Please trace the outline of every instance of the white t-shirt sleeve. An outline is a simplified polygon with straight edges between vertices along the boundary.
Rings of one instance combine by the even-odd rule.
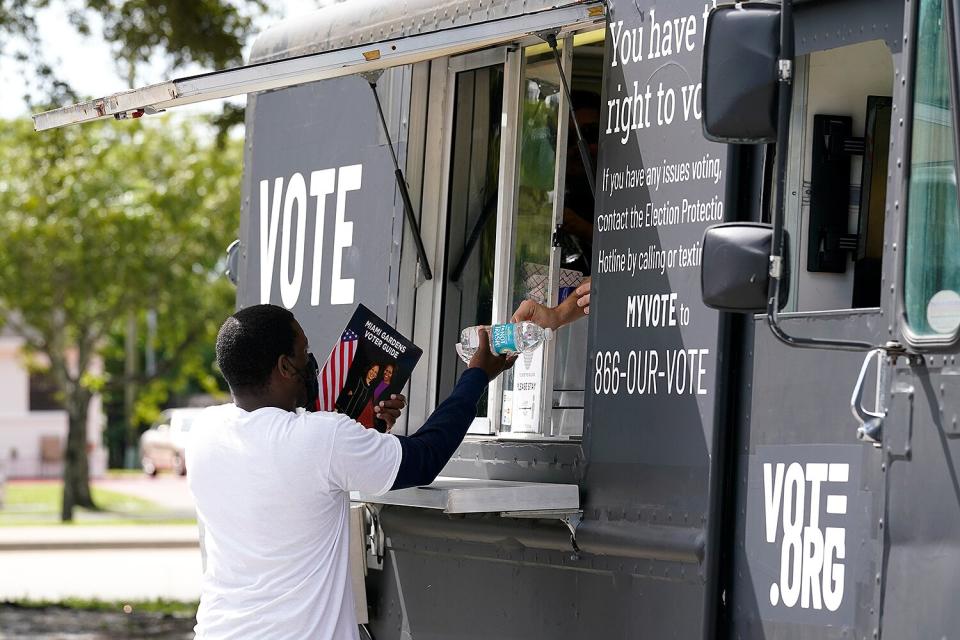
[[[336,424],[330,463],[330,482],[335,486],[345,491],[355,491],[380,496],[390,490],[396,478],[402,455],[400,443],[396,437],[364,427],[352,419],[346,418],[339,420]]]

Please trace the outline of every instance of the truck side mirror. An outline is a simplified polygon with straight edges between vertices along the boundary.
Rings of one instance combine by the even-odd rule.
[[[703,302],[709,307],[723,311],[742,313],[758,313],[767,311],[770,259],[773,237],[772,225],[752,223],[725,223],[707,227],[702,244],[701,285]],[[781,286],[778,310],[786,304],[787,287]],[[790,278],[786,277],[782,280],[787,283]]]
[[[230,244],[226,250],[226,268],[224,274],[233,285],[237,287],[239,276],[239,256],[241,244],[238,238]]]
[[[777,134],[778,74],[780,12],[779,5],[758,2],[724,5],[712,9],[707,23],[702,68],[702,119],[704,136],[712,141],[739,144],[774,143]]]

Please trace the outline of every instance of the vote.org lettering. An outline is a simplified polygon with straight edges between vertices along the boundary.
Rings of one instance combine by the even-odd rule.
[[[771,605],[792,608],[837,611],[843,602],[845,581],[846,528],[833,526],[820,527],[820,520],[823,509],[828,514],[847,515],[847,496],[844,490],[849,480],[850,465],[845,463],[763,463],[763,479],[765,518],[765,538],[767,543],[780,545],[780,564],[779,579],[771,583],[769,595]]]

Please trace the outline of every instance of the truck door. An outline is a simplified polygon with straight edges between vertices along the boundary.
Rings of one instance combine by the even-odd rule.
[[[887,413],[883,428],[883,511],[876,516],[886,524],[882,531],[883,554],[877,569],[880,591],[877,599],[883,638],[954,637],[960,624],[956,595],[960,586],[960,410],[960,369],[957,365],[957,335],[960,324],[960,215],[957,202],[955,105],[951,105],[951,69],[957,59],[956,40],[950,46],[944,0],[923,0],[912,7],[912,33],[916,34],[911,72],[913,91],[905,117],[911,128],[903,162],[909,170],[896,185],[906,212],[899,220],[897,246],[904,249],[898,254],[889,250],[900,270],[892,296],[898,304],[899,339],[914,356],[899,358],[889,386]]]
[[[864,364],[868,365],[861,381],[866,410],[876,411],[887,391],[881,387],[892,365],[874,352],[865,362],[863,352],[793,348],[780,341],[768,328],[766,315],[757,315],[736,329],[742,351],[731,354],[724,375],[737,418],[729,449],[732,487],[724,531],[726,577],[719,592],[730,638],[805,638],[877,637],[883,593],[877,581],[885,563],[885,452],[857,438],[857,423],[851,415],[851,393]],[[785,226],[789,235],[790,295],[780,319],[784,330],[795,336],[853,340],[880,346],[891,339],[895,306],[890,287],[896,272],[894,213],[902,202],[892,186],[904,142],[897,106],[905,103],[902,42],[903,2],[864,2],[803,3],[795,7],[796,52],[787,171]],[[754,202],[751,219],[761,223],[770,220],[757,188],[746,180],[732,187],[738,202]],[[752,160],[770,166],[774,149],[763,158],[735,153],[745,176]]]

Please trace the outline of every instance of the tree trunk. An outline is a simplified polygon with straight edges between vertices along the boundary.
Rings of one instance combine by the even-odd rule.
[[[73,521],[73,507],[78,506],[94,509],[96,508],[91,495],[89,481],[89,470],[87,450],[87,421],[89,406],[92,396],[90,392],[82,388],[67,396],[69,424],[64,460],[63,491],[61,517],[64,522]]]

